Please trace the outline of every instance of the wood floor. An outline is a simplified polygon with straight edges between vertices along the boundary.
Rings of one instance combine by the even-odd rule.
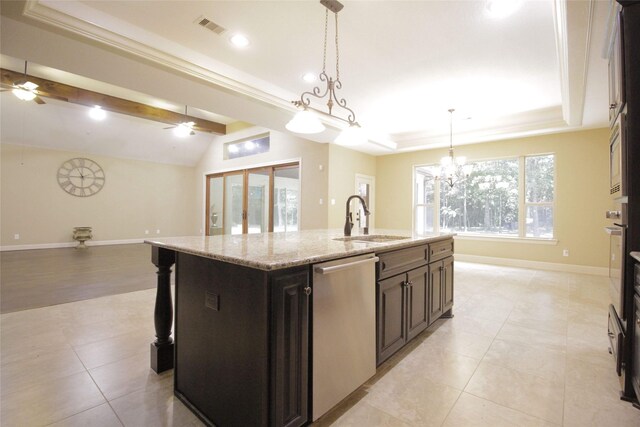
[[[84,250],[69,248],[0,252],[0,312],[5,313],[130,292],[156,287],[156,269],[151,262],[151,247],[146,244],[130,244],[128,245],[94,246]]]

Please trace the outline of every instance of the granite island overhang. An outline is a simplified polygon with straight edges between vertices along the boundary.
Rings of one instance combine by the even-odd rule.
[[[309,376],[312,363],[310,357],[313,305],[311,294],[313,264],[365,254],[381,256],[376,266],[376,299],[398,301],[395,296],[387,298],[385,292],[401,293],[403,299],[397,307],[382,307],[384,312],[397,312],[392,319],[376,319],[378,365],[429,325],[429,319],[451,314],[453,302],[453,234],[417,234],[401,230],[376,229],[366,236],[344,237],[341,230],[319,230],[241,235],[179,237],[145,241],[152,246],[152,261],[158,268],[158,289],[155,312],[156,340],[151,346],[151,366],[157,373],[174,367],[174,393],[204,421],[218,425],[247,425],[282,426],[304,425],[310,421],[311,391]],[[176,289],[175,344],[171,337],[173,313],[170,285],[171,266],[176,263]],[[385,326],[397,321],[404,323],[402,327],[390,326],[389,331],[402,330],[398,337],[386,331]],[[423,307],[408,314],[407,306],[414,307]],[[413,294],[420,295],[421,300],[410,300]],[[414,292],[412,282],[419,283]],[[427,283],[436,283],[432,290]],[[395,289],[386,289],[390,283]]]
[[[366,236],[352,236],[346,241],[341,230],[333,229],[234,235],[176,237],[144,240],[153,246],[267,271],[317,263],[350,256],[398,249],[451,238],[454,234],[446,233],[435,233],[417,234],[405,230],[377,229],[371,230],[368,236],[387,236],[392,238],[386,241],[365,241],[357,239]]]

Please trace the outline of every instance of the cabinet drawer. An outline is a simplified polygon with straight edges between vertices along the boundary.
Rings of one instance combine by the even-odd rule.
[[[429,262],[440,260],[453,255],[453,238],[445,241],[433,243],[429,245]]]
[[[386,253],[377,254],[380,260],[377,265],[377,272],[378,280],[393,276],[394,275],[405,272],[413,268],[418,267],[427,263],[428,249],[428,245],[423,245],[402,249]]]

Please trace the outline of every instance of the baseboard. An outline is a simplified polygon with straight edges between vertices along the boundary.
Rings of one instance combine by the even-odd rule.
[[[0,246],[0,252],[10,251],[31,250],[61,248],[75,247],[79,244],[76,242],[66,242],[62,243],[31,244],[23,245],[18,245]],[[110,240],[96,241],[87,241],[85,245],[89,247],[94,246],[105,246],[109,245],[132,244],[143,243],[144,239],[139,239]]]
[[[471,255],[456,253],[455,258],[456,261],[477,263],[497,265],[535,269],[575,273],[582,274],[587,274],[607,277],[609,273],[607,267],[597,267],[580,265],[555,263],[505,258]]]

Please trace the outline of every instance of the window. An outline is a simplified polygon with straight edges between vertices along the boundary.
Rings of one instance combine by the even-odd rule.
[[[526,230],[526,237],[547,238],[553,238],[553,212],[554,190],[554,155],[542,155],[540,156],[529,156],[525,158],[525,172],[526,186],[525,190]]]
[[[414,170],[414,230],[419,233],[426,232],[454,232],[460,234],[553,239],[554,174],[554,154],[545,154],[503,159],[472,162],[472,171],[467,178],[455,183],[453,187],[438,178],[439,168],[435,166],[417,166]]]
[[[270,231],[298,231],[300,198],[300,169],[298,163],[293,163],[207,175],[206,230],[208,235],[259,233]]]

